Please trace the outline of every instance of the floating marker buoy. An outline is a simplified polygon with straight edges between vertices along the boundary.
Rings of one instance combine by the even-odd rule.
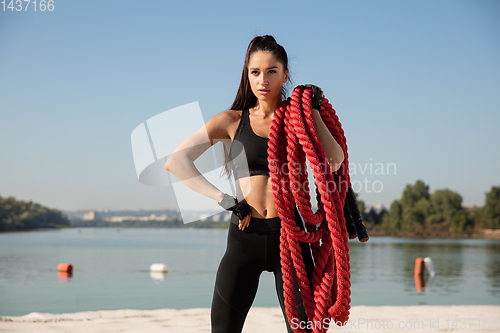
[[[60,263],[57,268],[58,270],[58,271],[71,273],[73,269],[73,266],[71,264],[67,263]]]
[[[423,259],[425,268],[429,274],[430,276],[434,276],[436,273],[435,274],[435,269],[431,258],[430,257],[426,257]]]
[[[433,286],[436,274],[432,260],[429,256],[424,258],[418,257],[415,261],[415,271],[414,269],[415,286],[418,293],[425,289],[428,290]],[[424,269],[428,272],[429,278],[424,281]]]
[[[168,270],[168,269],[167,265],[159,263],[155,263],[150,266],[150,271],[153,272],[167,272]]]
[[[420,293],[425,284],[423,277],[424,262],[422,257],[417,257],[415,261],[414,277],[415,281],[415,285],[416,291]]]
[[[419,257],[417,257],[415,261],[414,277],[415,276],[422,276],[423,274],[424,265],[424,261],[423,258]]]

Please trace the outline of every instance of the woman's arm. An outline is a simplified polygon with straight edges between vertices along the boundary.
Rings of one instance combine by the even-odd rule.
[[[219,202],[223,199],[224,193],[208,181],[198,170],[194,164],[194,160],[189,157],[189,155],[184,152],[178,152],[175,156],[172,154],[168,159],[165,166],[167,170],[171,172],[182,184],[199,193]]]
[[[224,193],[217,188],[206,179],[198,170],[194,164],[194,161],[216,142],[221,139],[230,139],[227,129],[231,122],[231,115],[225,111],[211,118],[202,128],[182,142],[172,153],[165,164],[165,168],[173,174],[182,184],[199,193],[219,202],[223,199]]]
[[[341,147],[332,135],[327,127],[324,123],[320,115],[320,113],[317,109],[313,109],[313,116],[317,133],[322,144],[322,146],[325,151],[326,158],[327,158],[331,168],[332,173],[339,169],[344,159],[344,153]]]
[[[209,148],[220,140],[229,139],[228,129],[237,119],[234,111],[225,111],[213,117],[198,131],[183,141],[172,153],[167,160],[165,167],[170,172],[183,184],[191,189],[220,203],[224,197],[224,193],[208,181],[198,170],[193,162]],[[240,230],[246,228],[250,222],[251,215],[250,214],[239,221]]]

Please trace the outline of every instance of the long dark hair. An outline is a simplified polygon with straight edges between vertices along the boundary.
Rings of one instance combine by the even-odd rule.
[[[281,45],[277,43],[274,37],[270,35],[265,35],[263,36],[255,36],[250,42],[246,52],[240,83],[236,96],[231,106],[230,110],[241,110],[245,108],[250,108],[256,106],[258,100],[252,91],[248,77],[248,66],[250,57],[254,52],[261,51],[266,51],[271,52],[276,59],[282,63],[284,72],[288,71],[288,57],[286,51]],[[224,145],[225,164],[221,176],[226,175],[228,179],[232,171],[231,170],[228,153],[226,150],[226,146]],[[286,84],[283,84],[281,92],[281,101],[285,100],[288,91],[287,87],[292,85],[291,84],[290,74],[288,77]]]
[[[257,98],[252,91],[248,77],[248,66],[251,55],[255,52],[260,51],[266,51],[271,52],[276,59],[282,63],[284,72],[288,71],[288,57],[286,51],[281,45],[277,43],[274,37],[269,35],[262,36],[257,36],[252,39],[247,49],[245,57],[244,64],[239,87],[235,98],[230,109],[233,110],[239,110],[256,106],[257,102]],[[287,89],[284,83],[281,93],[282,101],[286,99]],[[287,83],[289,84],[290,80],[288,78]]]

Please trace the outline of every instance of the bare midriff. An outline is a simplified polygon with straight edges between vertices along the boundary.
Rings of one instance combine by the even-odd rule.
[[[259,218],[273,218],[278,216],[273,197],[271,180],[270,176],[264,175],[254,175],[246,177],[241,177],[235,181],[235,185],[238,199],[245,198],[245,200],[251,209],[251,216]],[[257,131],[261,137],[266,137],[264,127],[269,131],[270,124],[254,122],[252,125],[252,131],[258,130]],[[233,140],[236,131],[242,114],[241,110],[234,112],[238,115],[233,123],[228,130],[231,140]],[[225,148],[229,151],[229,147]]]
[[[273,218],[278,216],[273,197],[271,179],[269,176],[263,175],[252,175],[254,176],[240,178],[235,182],[237,194],[239,198],[244,197],[251,210],[251,216],[259,218]]]

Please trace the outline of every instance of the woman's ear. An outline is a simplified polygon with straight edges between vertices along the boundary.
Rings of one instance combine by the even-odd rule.
[[[286,83],[288,79],[289,70],[287,69],[285,73],[285,76],[284,83]]]

